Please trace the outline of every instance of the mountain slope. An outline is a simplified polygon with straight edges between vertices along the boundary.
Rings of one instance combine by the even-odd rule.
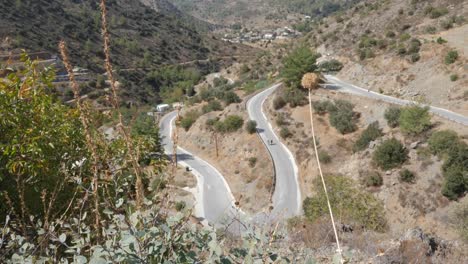
[[[97,68],[103,56],[100,50],[101,43],[99,10],[97,1],[73,1],[69,0],[61,1],[5,0],[0,3],[0,21],[2,25],[8,25],[0,27],[0,35],[3,39],[7,36],[14,40],[14,47],[25,48],[31,51],[45,50],[56,53],[56,45],[61,38],[65,39],[70,45],[72,58],[81,65],[93,69]],[[117,66],[128,68],[143,62],[149,66],[156,65],[165,62],[180,62],[198,59],[206,59],[208,55],[223,51],[212,47],[217,43],[209,39],[205,38],[193,27],[172,18],[164,12],[157,12],[148,8],[139,1],[123,0],[108,1],[109,17],[113,43],[112,55]]]
[[[332,13],[352,6],[362,0],[266,0],[256,0],[252,1],[244,0],[169,0],[182,10],[197,17],[214,23],[225,24],[234,24],[239,23],[245,25],[257,27],[268,26],[273,26],[279,23],[287,23],[288,20],[293,20],[306,15],[317,17],[327,16]]]

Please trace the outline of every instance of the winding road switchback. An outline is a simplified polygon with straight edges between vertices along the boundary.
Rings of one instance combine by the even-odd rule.
[[[406,100],[400,99],[371,91],[351,84],[345,82],[332,75],[324,75],[325,79],[327,83],[323,85],[325,89],[335,90],[347,93],[370,98],[372,99],[381,100],[390,103],[402,105],[415,104],[417,102]],[[431,112],[444,118],[464,125],[468,127],[468,117],[462,115],[442,108],[426,105],[430,108],[430,112]]]
[[[301,208],[301,195],[298,180],[298,169],[293,156],[289,149],[282,143],[274,131],[263,111],[263,105],[265,101],[281,84],[276,84],[251,98],[247,104],[247,108],[250,119],[257,122],[257,131],[261,139],[264,143],[272,158],[274,164],[275,174],[275,188],[273,196],[273,208],[270,219],[285,219],[300,214]],[[273,139],[273,143],[271,146],[268,142]]]
[[[220,227],[232,223],[234,219],[239,219],[245,216],[235,205],[235,200],[231,192],[227,183],[219,171],[207,162],[193,155],[189,152],[178,146],[177,153],[177,158],[179,164],[190,168],[192,173],[197,177],[197,185],[195,211],[195,215],[204,219],[211,224]],[[162,144],[166,154],[172,156],[173,154],[173,148],[172,133],[174,122],[177,116],[177,111],[166,114],[160,121],[160,134],[162,138]]]

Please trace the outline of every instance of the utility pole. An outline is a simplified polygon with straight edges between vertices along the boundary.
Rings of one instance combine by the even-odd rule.
[[[219,156],[218,139],[218,135],[216,131],[214,129],[213,132],[212,138],[214,138],[215,144],[216,157],[218,158]]]
[[[178,106],[177,109],[177,116],[175,122],[175,129],[174,129],[172,137],[173,141],[173,150],[172,169],[172,176],[175,177],[175,173],[177,168],[177,163],[178,163],[177,159],[177,155],[178,137],[178,126],[180,119],[180,106]]]

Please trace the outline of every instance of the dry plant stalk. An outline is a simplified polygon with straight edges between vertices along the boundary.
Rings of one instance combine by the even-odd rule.
[[[110,55],[110,35],[108,30],[107,21],[107,17],[106,0],[101,0],[100,5],[101,10],[102,28],[102,34],[104,42],[105,66],[109,81],[110,81],[112,96],[110,97],[110,101],[114,109],[118,115],[118,122],[117,126],[119,132],[124,139],[128,154],[132,164],[133,170],[135,174],[136,178],[136,200],[137,208],[141,207],[144,196],[144,191],[143,184],[141,176],[142,171],[138,161],[139,160],[137,151],[134,149],[132,140],[130,136],[127,128],[124,124],[122,115],[119,109],[119,104],[117,88],[116,83],[113,72]]]
[[[75,77],[72,66],[70,62],[66,47],[66,43],[62,40],[59,45],[60,52],[66,69],[70,79],[75,101],[78,110],[80,115],[80,120],[84,128],[85,136],[86,143],[91,152],[92,159],[93,183],[93,190],[95,213],[95,225],[96,231],[100,229],[99,197],[98,187],[99,173],[98,165],[99,163],[99,157],[97,153],[96,143],[93,138],[90,129],[89,113],[88,109],[81,104],[80,96],[79,93],[80,89]],[[97,234],[100,234],[99,230]]]
[[[311,128],[316,159],[317,164],[327,202],[330,217],[337,245],[337,250],[339,254],[340,258],[340,263],[343,264],[344,262],[341,249],[338,235],[334,218],[330,201],[327,189],[322,170],[318,153],[317,143],[315,134],[313,118],[312,102],[311,95],[313,89],[318,89],[318,85],[319,79],[318,75],[314,73],[308,73],[303,76],[302,81],[302,86],[308,90],[309,110],[310,120],[311,124]]]
[[[309,90],[318,88],[319,78],[317,74],[313,73],[307,73],[303,76],[301,84],[304,88]]]

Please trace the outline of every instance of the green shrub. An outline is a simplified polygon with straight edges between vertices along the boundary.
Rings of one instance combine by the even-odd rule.
[[[343,64],[339,61],[335,59],[333,59],[329,61],[325,61],[319,64],[319,70],[323,72],[327,72],[334,71],[334,72],[339,71],[343,68]]]
[[[179,212],[186,208],[186,203],[183,201],[179,201],[175,203],[175,209]]]
[[[384,114],[385,119],[387,120],[387,123],[390,127],[394,128],[398,126],[399,126],[399,121],[401,110],[401,108],[393,106],[387,108]]]
[[[182,118],[180,122],[181,127],[185,129],[185,131],[188,131],[190,128],[196,121],[200,115],[200,113],[196,111],[189,111],[191,112],[187,112]]]
[[[381,145],[379,145],[373,154],[373,160],[376,164],[376,165],[385,170],[392,169],[401,165],[407,160],[408,156],[408,152],[401,142],[394,138],[392,138],[383,142]]]
[[[422,107],[415,105],[412,106],[402,107],[399,120],[399,124],[403,132],[410,135],[417,135],[427,130],[431,127],[431,118],[429,112],[429,107]]]
[[[415,179],[415,177],[414,173],[407,169],[404,169],[400,171],[399,176],[400,176],[399,178],[402,182],[413,183]]]
[[[453,74],[450,76],[450,80],[453,82],[457,81],[459,77],[457,74]]]
[[[257,158],[256,157],[252,157],[248,159],[249,165],[251,168],[254,168],[257,162]]]
[[[233,91],[229,91],[224,93],[223,94],[220,99],[224,101],[227,104],[225,105],[229,105],[233,103],[240,103],[241,101],[241,100],[238,95],[234,92]]]
[[[362,184],[366,186],[367,187],[377,187],[382,186],[383,182],[383,178],[378,171],[372,171],[370,172],[366,172],[361,180]]]
[[[459,143],[459,139],[458,135],[455,131],[449,130],[443,130],[441,131],[433,132],[428,141],[429,148],[433,154],[437,155],[440,157],[445,154],[448,154],[450,150],[456,147]]]
[[[278,110],[282,108],[286,105],[286,102],[282,96],[277,96],[273,101],[273,108],[276,110]]]
[[[323,150],[319,150],[318,154],[319,158],[319,161],[325,164],[327,164],[331,162],[332,160],[331,156],[325,151]]]
[[[448,42],[447,41],[441,37],[437,38],[436,42],[439,44],[443,44]]]
[[[244,122],[242,117],[241,117],[237,115],[230,115],[225,118],[225,120],[221,122],[219,120],[215,125],[216,129],[221,132],[226,133],[230,133],[238,131],[242,127]]]
[[[335,215],[339,215],[342,223],[348,223],[381,232],[385,230],[387,226],[382,202],[366,191],[359,188],[353,180],[342,176],[336,176],[326,175],[325,180],[327,185],[330,202],[332,206],[332,210]],[[313,188],[314,196],[306,198],[303,203],[303,208],[305,216],[309,221],[315,221],[320,218],[329,214],[328,207],[321,181],[318,176],[314,181]]]
[[[286,127],[282,127],[284,128],[281,128],[280,132],[280,136],[285,139],[286,139],[292,136],[292,134],[290,130]]]
[[[256,133],[257,131],[257,122],[253,120],[249,120],[246,124],[246,131],[250,134]]]
[[[345,134],[353,132],[357,129],[356,122],[353,110],[354,106],[349,102],[344,100],[336,100],[334,106],[329,106],[330,115],[329,119],[332,126],[336,128],[340,133]]]
[[[451,51],[449,51],[445,57],[445,64],[450,65],[448,64],[453,64],[458,58],[459,56],[457,51],[453,50]]]
[[[214,111],[219,111],[223,110],[223,108],[220,102],[216,100],[212,100],[208,102],[208,104],[203,106],[202,110],[204,114]]]
[[[379,125],[378,121],[376,121],[371,124],[364,130],[359,138],[355,143],[353,147],[353,151],[356,152],[361,151],[365,149],[369,146],[369,143],[384,135],[383,134],[382,131],[379,127]]]

